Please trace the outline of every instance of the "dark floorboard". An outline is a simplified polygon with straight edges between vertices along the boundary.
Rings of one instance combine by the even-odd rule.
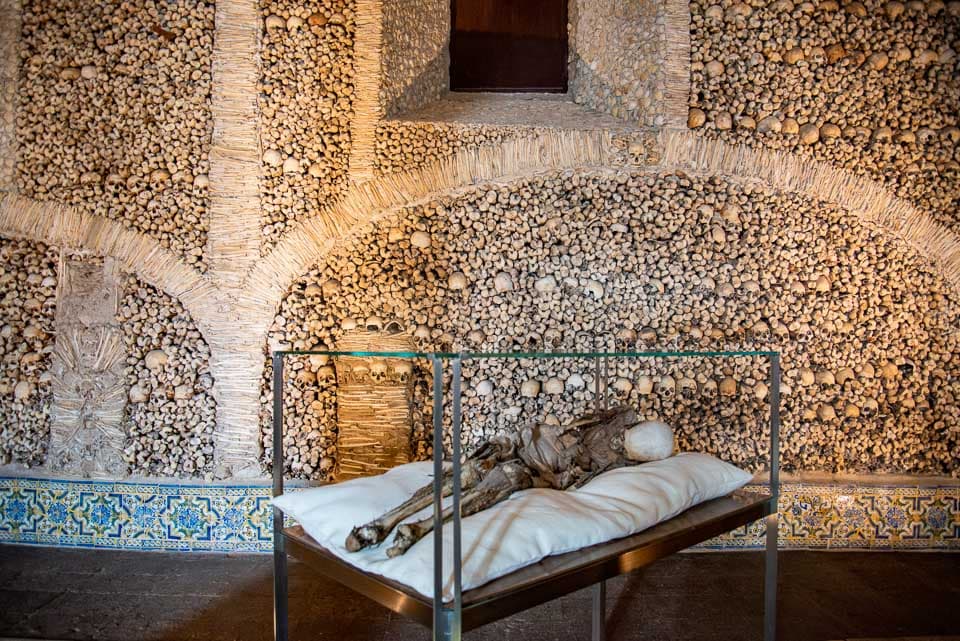
[[[262,641],[272,638],[271,556],[127,552],[42,548],[2,545],[0,549],[0,637],[61,639],[69,641]],[[960,553],[784,552],[780,557],[779,637],[784,641],[825,641],[849,639],[960,635]],[[675,555],[637,573],[608,583],[608,638],[612,641],[752,641],[760,639],[763,559],[760,553],[700,553]],[[429,632],[291,561],[291,640],[324,640],[428,641]],[[585,590],[466,634],[467,641],[542,641],[590,639],[590,590]]]

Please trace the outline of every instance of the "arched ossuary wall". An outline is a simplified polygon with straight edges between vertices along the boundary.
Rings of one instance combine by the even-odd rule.
[[[786,546],[924,548],[960,546],[960,246],[955,212],[958,195],[958,2],[716,1],[570,2],[570,93],[565,96],[462,96],[447,91],[448,4],[438,0],[241,0],[103,3],[90,9],[67,1],[0,0],[0,541],[165,549],[269,550],[270,349],[335,347],[362,342],[439,349],[776,349],[783,354],[782,543]],[[764,470],[769,371],[762,360],[656,359],[611,368],[610,393],[675,426],[680,448],[709,450],[752,470]],[[289,359],[285,391],[286,470],[303,481],[327,480],[345,465],[341,434],[354,430],[366,397],[411,404],[392,414],[413,457],[430,456],[430,381],[424,369],[401,375],[388,363],[370,370],[316,357]],[[593,403],[593,364],[570,360],[471,362],[464,369],[468,443],[534,419],[564,421]],[[762,531],[750,528],[713,544],[758,546]]]
[[[298,349],[334,349],[357,324],[378,330],[392,321],[411,333],[420,350],[494,351],[590,348],[592,339],[609,348],[699,350],[750,349],[781,351],[784,371],[783,464],[788,471],[867,472],[948,474],[960,472],[960,381],[948,373],[960,365],[957,326],[960,300],[929,263],[909,247],[835,205],[734,180],[669,173],[567,171],[486,187],[403,210],[373,225],[333,251],[293,285],[284,298],[271,331],[271,343]],[[608,382],[616,396],[675,426],[681,448],[712,451],[750,469],[765,466],[768,371],[761,361],[661,360],[617,364]],[[492,360],[467,367],[465,423],[469,442],[551,415],[565,422],[593,403],[593,369],[589,362],[538,363]],[[292,365],[285,415],[290,471],[304,477],[327,478],[336,465],[336,379],[322,376],[328,362],[304,357]],[[429,425],[429,372],[424,371],[414,386],[414,438],[423,453]],[[264,422],[264,454],[269,453],[270,422]]]

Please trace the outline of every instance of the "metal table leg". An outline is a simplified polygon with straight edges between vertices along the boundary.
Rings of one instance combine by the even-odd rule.
[[[780,384],[781,374],[779,353],[771,353],[770,359],[770,488],[772,513],[766,517],[766,539],[764,593],[764,641],[776,641],[777,615],[778,512],[779,508],[779,468]]]
[[[284,538],[282,534],[283,520],[283,515],[278,509],[274,507],[274,629],[275,641],[288,641],[288,582],[287,557]]]
[[[765,569],[764,590],[764,641],[776,641],[777,606],[778,544],[778,514],[774,512],[765,518],[766,529]]]
[[[275,641],[288,641],[288,585],[287,558],[283,533],[283,514],[278,508],[273,507],[274,599],[274,629]],[[283,493],[283,474],[284,468],[283,445],[283,394],[284,366],[282,354],[274,353],[272,359],[273,375],[273,482],[272,494],[275,498]]]
[[[605,641],[606,637],[605,625],[606,621],[605,607],[606,601],[606,585],[604,580],[595,585],[593,589],[592,606],[592,620],[591,637],[592,641]]]

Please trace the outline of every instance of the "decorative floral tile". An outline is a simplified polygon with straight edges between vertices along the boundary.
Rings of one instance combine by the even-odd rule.
[[[781,548],[878,549],[960,549],[960,486],[930,487],[902,486],[812,485],[789,483],[781,486],[779,506],[778,539]],[[761,521],[705,542],[701,547],[706,549],[741,548],[762,548],[765,543],[765,525]]]
[[[105,548],[232,552],[237,551],[266,552],[272,549],[272,513],[268,486],[220,486],[48,480],[0,477],[0,542]],[[851,485],[821,485],[790,483],[781,486],[778,534],[780,548],[854,549],[960,549],[960,486],[921,488],[914,486],[871,487]],[[760,549],[765,544],[765,523],[758,521],[706,542],[699,549]]]

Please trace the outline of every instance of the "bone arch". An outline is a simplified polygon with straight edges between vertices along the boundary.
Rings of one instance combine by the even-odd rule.
[[[463,150],[426,168],[388,175],[356,187],[345,197],[319,215],[296,226],[251,272],[243,289],[249,305],[260,308],[260,317],[266,320],[282,294],[310,265],[357,234],[372,221],[386,218],[405,206],[436,199],[489,182],[502,183],[558,169],[608,166],[610,137],[604,134],[565,135],[549,133]],[[719,174],[736,181],[760,182],[780,191],[801,193],[824,202],[839,204],[860,220],[878,224],[899,238],[903,238],[940,266],[947,281],[960,288],[960,238],[908,203],[897,198],[877,182],[828,165],[787,154],[703,139],[681,130],[664,129],[659,136],[664,158],[660,164],[646,168],[650,171],[680,169],[704,175]],[[580,153],[574,152],[578,143],[590,146]]]
[[[357,310],[350,306],[341,309],[340,306],[327,305],[321,298],[311,298],[311,296],[319,296],[324,282],[328,279],[335,279],[339,273],[350,273],[346,271],[338,271],[339,267],[351,261],[353,256],[361,256],[371,248],[381,250],[395,241],[386,241],[387,237],[391,230],[400,230],[393,236],[399,244],[407,242],[412,238],[411,234],[417,227],[411,225],[410,220],[420,216],[421,212],[414,211],[421,206],[416,206],[400,209],[375,221],[370,222],[352,234],[350,240],[339,243],[336,247],[336,254],[332,256],[321,258],[318,267],[299,281],[288,290],[295,294],[282,302],[278,314],[285,319],[284,329],[275,328],[271,335],[271,341],[283,341],[294,342],[302,338],[300,330],[308,325],[298,323],[306,318],[313,320],[313,316],[298,317],[296,305],[315,310],[319,315],[316,320],[331,319],[338,321],[342,320],[347,316],[354,316],[359,322],[365,315],[376,314],[386,317],[379,307],[370,300],[363,300],[362,304],[356,302]],[[700,190],[696,187],[692,190],[685,193],[702,194],[708,194],[712,193],[723,194],[726,185],[735,186],[741,191],[734,190],[730,193],[743,193],[747,195],[749,200],[759,199],[763,201],[751,206],[754,211],[754,215],[761,215],[766,211],[772,210],[763,208],[768,206],[776,208],[778,203],[783,202],[792,207],[791,212],[797,211],[805,221],[808,216],[817,221],[828,218],[835,227],[844,228],[844,221],[849,219],[855,238],[859,241],[871,244],[882,240],[883,245],[882,256],[895,255],[902,257],[903,264],[907,265],[906,270],[917,275],[921,295],[918,299],[922,298],[918,304],[919,306],[929,305],[929,299],[937,294],[944,294],[948,300],[949,313],[953,314],[956,307],[956,292],[951,293],[950,288],[932,266],[928,258],[917,252],[898,237],[891,237],[874,223],[866,222],[862,224],[857,218],[852,216],[845,208],[839,207],[801,195],[782,192],[764,187],[755,181],[725,177],[717,177],[695,178],[705,185],[718,184],[722,187],[715,188],[711,187]],[[580,183],[590,185],[591,180],[615,181],[628,174],[611,169],[583,169],[581,170],[534,174],[532,178],[517,179],[508,183],[498,183],[483,185],[460,194],[449,194],[438,202],[430,202],[421,207],[425,209],[437,209],[441,210],[432,214],[432,221],[423,221],[428,231],[433,225],[440,234],[443,234],[452,245],[460,233],[479,234],[491,234],[490,239],[495,232],[496,227],[487,226],[486,231],[476,232],[465,232],[462,228],[452,229],[446,226],[448,222],[448,212],[443,210],[449,206],[450,210],[463,206],[465,201],[471,201],[470,207],[475,206],[479,198],[483,196],[483,192],[497,190],[508,197],[528,190],[536,193],[543,181],[555,180],[562,181],[566,184],[576,184],[576,177],[581,177]],[[731,396],[731,390],[736,392],[739,384],[740,393],[751,398],[764,396],[768,391],[757,382],[749,383],[749,390],[744,387],[747,383],[743,373],[738,373],[740,382],[728,377],[718,376],[712,379],[713,387],[704,382],[699,382],[704,393],[719,394],[723,396]],[[470,276],[474,280],[481,278],[484,283],[475,283],[474,292],[462,295],[474,297],[473,303],[476,307],[472,311],[462,312],[459,318],[460,321],[464,320],[463,312],[470,318],[479,318],[477,329],[488,331],[483,325],[482,306],[486,304],[481,301],[490,300],[485,297],[498,295],[494,292],[494,280],[499,268],[490,270],[481,277],[476,276],[479,272],[475,268]],[[767,321],[757,322],[751,318],[749,325],[744,321],[738,321],[738,327],[762,338],[780,332],[784,329],[774,322],[784,320],[789,323],[793,318],[775,316]],[[819,302],[808,300],[804,309],[812,313],[827,306],[838,307],[835,287],[831,295],[829,279],[821,283],[818,277],[816,286],[820,294]],[[657,393],[661,393],[674,397],[682,395],[690,386],[691,381],[681,372],[676,372],[664,377],[663,381],[673,382],[669,387],[665,384],[659,385]],[[383,280],[376,273],[363,276],[371,287],[376,287],[380,290],[378,296],[382,297],[387,307],[399,308],[400,306],[394,296],[384,296],[385,292],[390,292],[392,285],[389,279]],[[434,339],[442,329],[456,334],[457,338],[462,339],[466,338],[468,328],[462,322],[455,322],[445,316],[432,328]],[[704,200],[694,195],[694,206],[684,206],[684,215],[680,217],[682,227],[704,225],[698,220],[698,216],[702,216],[701,206]],[[698,296],[700,287],[713,289],[722,284],[721,277],[717,274],[707,272],[707,276],[715,278],[716,282],[709,287],[703,278],[700,285],[690,282],[683,281],[683,290],[688,297]],[[879,345],[871,357],[879,362],[886,359],[886,354],[895,352],[890,346],[902,350],[899,342],[892,340],[879,342],[872,338],[867,339]],[[450,261],[449,265],[442,260],[434,271],[437,284],[444,283],[451,274],[445,274],[443,270],[454,270],[454,262],[462,268],[461,261]],[[446,261],[457,252],[462,252],[463,246],[456,249],[452,246],[448,247],[440,244],[439,240],[434,238],[433,256],[445,256]],[[865,282],[891,282],[889,268],[883,268],[884,271],[870,269],[871,276],[865,278]],[[673,172],[634,171],[629,173],[643,179],[649,179],[655,183]],[[763,286],[758,282],[744,283],[735,286],[741,288],[752,296],[762,296],[764,291]],[[919,315],[913,315],[908,318],[911,324],[904,326],[904,335],[908,335],[922,325],[921,318],[925,313],[921,311]],[[604,295],[603,283],[588,283],[583,286],[584,291],[595,297]],[[556,234],[565,236],[569,235],[571,242],[584,242],[586,229],[578,227],[579,233],[557,231]],[[407,324],[408,328],[412,330],[411,321],[412,315],[416,313],[429,316],[429,305],[409,312],[408,316],[403,319]],[[336,342],[336,335],[326,336],[321,333],[314,335],[310,333],[314,330],[308,330],[307,337],[318,337],[320,342],[330,344]],[[523,289],[524,285],[518,282],[515,274],[510,287],[504,286],[499,293],[505,296],[510,296],[511,287]],[[444,301],[448,302],[461,299],[445,299],[449,292],[432,299],[431,305],[444,307]],[[362,291],[366,286],[354,291],[355,287],[359,287],[355,280],[347,294],[347,301],[351,296],[358,295],[369,298]],[[831,250],[841,243],[837,237],[833,237],[833,244],[829,244],[827,240],[815,238],[813,242],[819,242],[823,247],[827,247]],[[514,216],[513,222],[503,223],[503,235],[510,238],[512,225],[517,225],[517,216]],[[751,218],[749,224],[745,224],[745,229],[753,230],[763,223],[762,219]],[[724,234],[712,229],[708,225],[705,229],[710,230],[715,242],[722,243]],[[584,384],[582,379],[578,381],[575,386],[572,375],[566,382],[566,387],[582,389]],[[551,388],[551,383],[544,374],[540,379],[546,381],[541,391],[538,385],[538,391],[541,395],[546,394],[546,390]],[[792,373],[807,366],[802,359],[789,368]],[[520,278],[531,281],[526,283],[527,293],[533,293],[533,276]],[[819,356],[812,361],[816,370],[816,361],[826,358],[827,353],[809,351]],[[838,274],[846,274],[850,269],[850,263],[844,262]],[[662,298],[662,284],[649,296]],[[842,363],[828,366],[839,371],[850,365]],[[568,191],[574,200],[579,192],[577,188],[569,188]],[[487,214],[487,218],[480,217],[480,221],[489,220],[492,216],[496,220],[500,220],[499,215]],[[826,341],[832,335],[830,331],[824,330],[821,340]],[[377,261],[387,262],[388,258],[381,253],[377,253]],[[513,343],[498,345],[502,349],[517,348]],[[639,222],[638,216],[633,215],[633,224],[653,224],[652,222],[644,223]],[[806,331],[802,327],[791,331],[796,336]],[[756,464],[748,458],[738,462],[747,465]],[[516,379],[517,389],[512,392],[523,391],[520,386],[521,380]],[[812,279],[809,284],[805,285],[812,293],[814,285]],[[527,329],[538,326],[536,322],[527,323]],[[438,347],[436,344],[420,346],[424,349]],[[938,336],[942,335],[941,328],[938,324],[935,331]],[[784,287],[782,291],[786,293],[787,280],[781,280]],[[475,345],[467,344],[463,346],[468,349],[476,349]],[[403,280],[413,283],[413,278],[408,275]],[[826,416],[831,413],[824,406],[822,413]],[[529,181],[540,181],[527,189]],[[414,406],[421,405],[425,399],[421,397]],[[586,273],[572,275],[593,278]],[[422,294],[414,294],[413,299],[419,300]],[[951,340],[944,338],[944,345],[949,345]],[[560,380],[560,387],[561,393],[564,386],[564,381]],[[727,276],[729,285],[729,278],[735,274],[728,271]],[[483,349],[492,349],[492,345],[483,345]],[[802,408],[793,408],[798,416]],[[389,261],[399,260],[395,254]],[[544,268],[549,273],[551,268],[545,264]],[[462,287],[458,286],[450,289],[459,291]],[[531,197],[531,203],[537,204],[536,199]],[[264,436],[270,427],[265,425]],[[324,264],[327,260],[331,261],[327,268]],[[645,332],[640,331],[636,333],[642,337]],[[817,397],[817,402],[828,404]],[[672,220],[678,220],[675,211]],[[535,228],[539,223],[530,221]],[[515,209],[521,209],[522,205],[515,205]],[[617,329],[614,327],[609,327],[604,331]],[[492,376],[490,380],[497,381],[497,377]],[[502,267],[510,272],[510,266]],[[945,364],[944,367],[949,370],[951,366]],[[542,327],[548,326],[540,324],[541,329],[535,331],[542,331]],[[807,255],[813,251],[804,250]],[[782,273],[777,279],[784,279]],[[313,293],[307,293],[308,286]],[[724,329],[718,325],[714,329]],[[912,381],[910,385],[915,385],[917,381]],[[948,443],[944,447],[954,447]],[[716,209],[720,209],[721,205],[717,204]],[[401,247],[400,251],[409,251]],[[294,300],[294,306],[288,303]],[[814,320],[810,320],[809,324],[814,324]],[[517,339],[525,336],[516,335]],[[749,278],[743,274],[742,279]],[[519,398],[523,394],[515,394]],[[731,212],[730,217],[736,217]],[[535,373],[532,378],[538,378]],[[739,270],[736,275],[741,276]],[[823,380],[828,380],[824,375]],[[627,394],[632,390],[627,389]],[[265,379],[266,385],[269,379]],[[656,193],[651,190],[650,194]],[[780,246],[774,245],[775,249]],[[564,345],[569,348],[570,344]],[[943,348],[940,344],[938,349]],[[641,388],[646,386],[637,385]],[[521,213],[519,217],[524,218]],[[520,311],[516,313],[521,316]],[[521,253],[526,250],[519,250]],[[754,271],[754,268],[747,271]],[[459,221],[463,221],[462,216]]]
[[[157,241],[143,234],[126,228],[120,223],[97,216],[82,213],[73,208],[52,202],[38,201],[9,193],[0,195],[0,234],[10,237],[42,242],[68,249],[86,251],[99,256],[109,256],[119,261],[125,269],[180,301],[189,312],[203,332],[213,312],[211,303],[215,298],[216,287],[196,270],[182,262],[175,254],[161,247]]]

